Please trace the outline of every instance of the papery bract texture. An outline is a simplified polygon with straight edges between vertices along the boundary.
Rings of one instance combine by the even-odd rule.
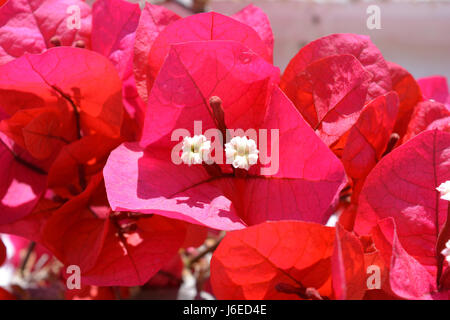
[[[357,236],[351,232],[347,231],[338,224],[336,225],[336,234],[332,259],[332,282],[335,298],[342,300],[356,300],[362,299],[366,290],[366,274],[363,248]]]
[[[64,298],[66,300],[116,300],[117,296],[114,291],[114,287],[105,287],[91,286],[87,285],[83,286],[79,289],[66,290]],[[125,292],[127,292],[128,288],[121,287],[119,291],[121,298],[126,298],[126,294],[124,295]]]
[[[7,257],[7,252],[6,247],[3,242],[0,236],[0,266],[4,263]]]
[[[113,63],[116,68],[123,83],[122,92],[123,100],[125,108],[129,115],[142,127],[143,115],[145,111],[145,103],[139,98],[133,73],[133,49],[135,42],[135,35],[141,14],[141,11],[138,4],[134,4],[123,0],[101,0],[95,2],[93,6],[92,19],[92,50],[100,53],[109,58]]]
[[[66,203],[54,212],[45,225],[43,232],[43,243],[54,253],[57,258],[65,264],[78,266],[85,272],[94,266],[102,248],[108,230],[109,224],[108,220],[99,219],[90,207],[90,201],[93,196],[94,192],[102,182],[101,174],[92,179],[87,187],[83,192]]]
[[[440,129],[444,131],[450,131],[450,110],[443,104],[435,101],[427,100],[421,102],[416,105],[403,140],[405,142],[409,140],[423,131],[433,129]]]
[[[349,54],[357,58],[364,68],[373,75],[369,86],[366,100],[370,101],[379,95],[384,94],[391,90],[392,86],[387,64],[380,52],[370,40],[367,36],[352,34],[333,34],[316,40],[303,47],[290,62],[285,71],[282,78],[281,87],[288,97],[295,97],[297,89],[295,79],[298,74],[305,70],[308,65],[318,60],[332,55]]]
[[[82,282],[86,284],[93,284],[101,286],[132,286],[143,285],[172,259],[182,245],[185,238],[185,224],[181,222],[154,215],[153,217],[144,218],[137,221],[135,230],[124,235],[115,231],[116,226],[110,226],[109,231],[106,236],[103,248],[94,267],[83,274]]]
[[[253,28],[257,32],[260,37],[265,43],[268,50],[268,53],[271,57],[273,54],[274,42],[274,38],[271,27],[270,22],[267,16],[261,9],[257,7],[252,4],[250,4],[232,16],[235,19]]]
[[[38,131],[41,140],[48,142],[56,139],[66,143],[75,140],[82,130],[85,135],[95,133],[113,137],[119,137],[123,114],[123,106],[121,100],[121,82],[113,65],[104,57],[91,51],[75,48],[57,47],[38,55],[26,55],[0,67],[0,105],[12,118],[16,113],[33,112],[41,114],[49,108],[53,113],[48,114],[29,131]],[[31,122],[24,122],[28,118],[21,117],[20,127],[26,125]],[[55,128],[49,120],[49,117],[54,117]],[[49,131],[47,135],[42,134],[45,129]],[[74,125],[78,120],[79,128]],[[35,145],[37,141],[32,141],[31,145]]]
[[[143,285],[174,256],[185,240],[186,227],[184,223],[157,216],[148,215],[140,219],[119,215],[98,200],[104,199],[104,189],[101,173],[92,179],[85,191],[56,210],[48,220],[43,231],[43,243],[66,265],[78,265],[82,271],[81,283],[91,285],[108,286],[112,285],[125,286]]]
[[[272,62],[272,55],[267,48],[266,45],[254,29],[232,18],[213,12],[208,13],[203,13],[177,20],[169,25],[161,31],[154,41],[149,52],[147,62],[148,66],[146,80],[147,78],[147,91],[150,91],[157,75],[167,55],[172,44],[194,41],[217,40],[233,40],[241,43],[249,49],[258,54],[267,61]]]
[[[147,76],[149,67],[148,62],[148,56],[154,41],[155,41],[161,31],[165,29],[170,24],[181,18],[178,15],[167,9],[161,6],[153,5],[147,2],[141,14],[136,31],[134,48],[133,63],[133,71],[136,82],[137,90],[140,96],[146,101],[148,96],[147,87]]]
[[[43,198],[37,204],[33,211],[29,214],[23,218],[7,224],[0,224],[0,232],[3,233],[10,234],[22,237],[32,241],[38,242],[42,242],[43,236],[43,230],[47,221],[55,210],[61,207],[61,204],[52,201],[47,199]]]
[[[113,63],[119,71],[119,76],[123,79],[125,74],[132,71],[129,63],[132,59],[132,55],[136,28],[138,25],[140,14],[139,5],[130,3],[122,0],[99,0],[94,3],[93,8],[93,16],[92,23],[93,27],[92,34],[92,50],[100,53],[108,57]]]
[[[369,82],[372,76],[354,56],[346,54],[326,57],[310,63],[303,70],[296,74],[289,86],[290,90],[286,92],[303,116],[326,144],[331,145],[339,139],[356,121],[365,103]]]
[[[378,97],[367,104],[364,108],[355,124],[350,130],[348,134],[341,158],[347,174],[353,179],[353,192],[352,197],[355,202],[359,191],[359,190],[365,178],[380,159],[390,139],[390,136],[393,130],[398,109],[398,95],[394,91]]]
[[[424,300],[434,299],[443,300],[448,300],[450,296],[450,286],[441,286],[445,283],[441,283],[439,292],[437,289],[436,278],[421,264],[416,260],[414,256],[409,255],[402,246],[397,234],[397,227],[394,219],[390,217],[379,221],[372,231],[372,235],[375,245],[380,249],[380,254],[387,264],[389,273],[389,287],[392,292],[398,296],[405,299]]]

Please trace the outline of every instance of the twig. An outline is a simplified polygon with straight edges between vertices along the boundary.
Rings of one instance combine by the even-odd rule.
[[[20,272],[22,277],[24,277],[24,272],[29,260],[31,255],[35,248],[36,244],[35,240],[34,242],[33,240],[29,245],[25,256],[20,267]]]

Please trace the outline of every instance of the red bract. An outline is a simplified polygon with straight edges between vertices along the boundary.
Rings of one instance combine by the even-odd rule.
[[[7,251],[5,246],[0,236],[0,266],[5,262],[7,255]]]
[[[57,258],[65,264],[67,263],[79,266],[84,273],[94,266],[102,248],[109,225],[108,220],[103,216],[97,215],[92,206],[100,206],[102,203],[95,203],[95,194],[102,181],[101,175],[96,175],[91,180],[86,189],[80,194],[69,201],[53,212],[51,216],[48,220],[42,232],[42,242],[54,253]]]
[[[389,70],[392,82],[392,88],[399,96],[399,109],[393,132],[397,133],[402,138],[406,131],[412,114],[417,103],[419,103],[422,99],[422,94],[418,84],[410,73],[402,67],[392,62],[388,62]]]
[[[142,285],[146,282],[171,260],[183,243],[185,236],[185,224],[162,217],[155,216],[150,218],[137,219],[132,230],[125,233],[116,232],[117,226],[116,222],[112,221],[108,232],[104,241],[104,246],[101,251],[96,265],[91,269],[87,270],[83,275],[82,282],[88,284],[93,284],[101,286],[131,286]]]
[[[369,81],[372,77],[371,75],[354,56],[347,54],[343,55],[331,56],[317,60],[307,65],[301,72],[297,73],[293,83],[288,85],[288,88],[296,87],[290,96],[290,90],[286,92],[303,116],[326,144],[330,145],[337,141],[356,121],[365,103]],[[282,89],[284,86],[282,82]]]
[[[6,114],[0,124],[0,129],[13,140],[14,144],[3,136],[1,148],[6,166],[2,166],[5,175],[2,196],[2,223],[9,223],[25,216],[30,213],[46,188],[46,169],[52,171],[53,161],[57,160],[61,150],[72,147],[72,143],[83,136],[83,140],[89,136],[98,134],[113,138],[119,137],[123,111],[120,95],[121,85],[114,68],[104,57],[88,51],[79,49],[60,47],[48,51],[40,55],[26,55],[0,67],[0,103]],[[95,153],[85,160],[95,164]],[[80,187],[84,182],[76,181],[75,186]],[[71,172],[69,176],[77,176],[77,173]],[[66,182],[74,182],[73,178]],[[9,192],[14,192],[13,198]]]
[[[324,223],[328,218],[327,210],[344,183],[343,167],[338,160],[314,133],[287,98],[276,87],[278,70],[237,42],[223,41],[214,41],[173,45],[157,78],[150,95],[143,135],[140,144],[124,144],[112,153],[104,170],[109,202],[114,210],[153,213],[200,224],[218,229],[231,230],[268,220],[297,219]],[[194,121],[202,121],[203,131],[215,127],[214,118],[210,114],[208,101],[212,95],[222,98],[225,125],[230,129],[279,129],[279,172],[265,176],[259,174],[260,164],[252,167],[245,179],[234,176],[230,166],[222,166],[223,171],[215,175],[200,165],[191,166],[174,164],[171,159],[172,148],[178,143],[171,140],[172,131],[179,128],[194,132]],[[269,133],[267,140],[271,141]]]
[[[207,237],[208,233],[208,229],[207,228],[200,225],[194,224],[187,224],[186,233],[186,237],[184,242],[182,246],[183,248],[198,247],[202,245]]]
[[[131,72],[131,62],[136,28],[138,25],[140,14],[139,5],[120,0],[100,0],[95,2],[93,6],[92,31],[91,40],[92,38],[92,50],[100,53],[109,58],[117,68],[120,76],[123,80],[125,75],[129,76],[128,72]]]
[[[437,102],[443,103],[450,109],[450,99],[448,83],[446,78],[442,76],[433,76],[431,77],[427,77],[418,79],[418,83],[425,99],[431,99]]]
[[[56,192],[62,195],[71,191],[65,190],[69,185],[81,187],[78,172],[81,165],[84,173],[88,177],[102,170],[109,154],[122,140],[109,138],[101,135],[84,136],[81,139],[63,147],[54,161],[48,173],[48,187],[52,188]],[[68,194],[69,199],[74,194]]]
[[[358,238],[352,233],[345,230],[338,225],[336,229],[315,224],[295,221],[280,221],[276,222],[268,222],[242,230],[230,232],[223,240],[214,254],[211,263],[211,282],[214,294],[220,299],[361,299],[367,289],[366,284],[365,261],[363,248]]]
[[[379,51],[369,39],[367,36],[351,34],[333,34],[314,41],[303,47],[290,62],[283,75],[281,86],[287,95],[292,99],[296,95],[297,89],[296,76],[306,69],[308,65],[316,61],[330,56],[346,54],[353,55],[372,76],[369,86],[366,100],[368,101],[391,90],[391,81],[388,68],[386,62]]]
[[[114,66],[103,56],[86,50],[60,47],[52,49],[40,55],[27,55],[0,67],[4,72],[0,75],[1,105],[7,113],[1,125],[1,129],[36,158],[44,160],[44,166],[48,171],[48,186],[52,189],[37,203],[46,187],[46,175],[42,176],[43,186],[41,192],[26,211],[9,216],[7,222],[16,221],[1,226],[0,231],[23,235],[45,245],[65,265],[77,265],[82,269],[82,284],[103,285],[142,285],[170,260],[185,241],[186,224],[161,217],[130,217],[112,212],[108,205],[101,172],[109,152],[121,142],[123,108],[121,96],[121,82]],[[27,144],[28,133],[34,140]],[[21,192],[20,196],[28,196],[27,192]],[[23,168],[20,174],[27,173]],[[28,173],[28,179],[34,176]],[[22,220],[14,221],[26,215]],[[36,209],[29,214],[36,204]],[[14,68],[21,72],[13,72]],[[11,168],[5,167],[12,173]]]
[[[268,222],[237,231],[228,233],[215,252],[211,262],[211,283],[215,296],[220,299],[284,299],[317,298],[317,293],[323,298],[332,296],[331,279],[331,260],[335,235],[335,229],[311,223],[292,221],[279,221],[277,222]]]
[[[17,268],[25,268],[30,272],[37,271],[46,266],[51,259],[52,255],[50,251],[41,245],[39,244],[34,244],[28,239],[21,237],[13,235],[7,235],[11,249],[12,255],[8,259],[8,263],[12,265]],[[24,258],[28,251],[31,245],[33,248],[33,258],[29,260],[26,266],[23,265]]]
[[[177,287],[181,284],[182,280],[182,273],[184,268],[184,264],[180,256],[176,255],[154,276],[146,283],[145,287]]]
[[[58,47],[39,55],[26,55],[0,67],[0,77],[1,107],[12,117],[17,113],[35,112],[41,115],[49,109],[53,112],[41,120],[31,119],[36,125],[29,130],[29,134],[33,134],[35,129],[39,131],[35,134],[41,137],[39,143],[43,143],[47,146],[54,145],[53,140],[59,140],[64,143],[75,140],[78,136],[96,133],[112,137],[119,137],[123,114],[123,107],[121,101],[121,82],[114,67],[107,59],[100,55],[86,50],[74,48]],[[29,118],[19,117],[19,126],[25,126],[30,125]],[[53,121],[60,121],[59,126],[53,125]],[[45,129],[49,131],[47,135],[42,134]]]
[[[351,232],[347,231],[338,224],[336,225],[336,235],[334,245],[334,249],[332,257],[332,281],[335,298],[342,300],[349,299],[351,300],[362,299],[366,290],[366,274],[365,261],[363,249],[359,239]]]
[[[280,86],[324,142],[339,154],[344,142],[340,140],[345,138],[347,132],[356,122],[365,104],[379,96],[388,93],[392,87],[391,80],[386,62],[379,51],[370,41],[368,37],[350,34],[335,34],[318,39],[308,44],[291,60],[282,77]]]
[[[154,41],[155,41],[158,36],[167,26],[181,18],[176,14],[169,10],[161,6],[153,5],[147,2],[142,12],[136,32],[133,59],[133,71],[136,82],[139,95],[145,100],[147,100],[148,94],[147,86],[148,60],[148,56]]]
[[[30,156],[21,148],[15,145],[13,141],[0,133],[0,181],[2,182],[0,186],[0,225],[18,220],[28,215],[34,208],[45,191],[46,185],[46,175],[44,171],[38,167],[32,164]]]
[[[398,109],[398,97],[396,93],[392,92],[382,95],[368,103],[364,108],[357,121],[350,130],[346,139],[341,158],[347,174],[353,179],[353,190],[352,199],[357,202],[357,196],[365,178],[371,170],[381,158],[389,141],[394,125]]]
[[[194,15],[181,19],[176,15],[165,9],[161,9],[148,4],[141,18],[136,37],[136,55],[134,69],[138,90],[142,98],[147,101],[148,95],[157,75],[172,44],[193,41],[216,40],[231,40],[239,42],[258,54],[269,62],[272,62],[273,38],[268,20],[260,10],[252,7],[238,14],[236,19],[213,12]],[[256,20],[260,21],[255,24]]]
[[[134,121],[127,124],[127,129],[133,132],[136,138],[139,134],[142,124],[145,105],[138,95],[133,74],[133,48],[135,41],[135,34],[139,21],[141,15],[141,11],[138,4],[134,4],[121,0],[99,0],[94,3],[92,15],[92,33],[91,38],[93,50],[102,54],[110,59],[118,71],[119,75],[123,82],[122,91],[124,106],[127,112]],[[136,121],[140,127],[135,128]]]
[[[51,47],[62,45],[65,46],[74,46],[78,41],[82,41],[85,47],[89,47],[90,42],[91,20],[91,9],[87,4],[79,0],[15,0],[8,2],[0,8],[0,65],[19,57],[26,53],[31,53],[35,54],[40,53]],[[67,19],[71,18],[70,12],[74,15],[74,11],[67,12],[70,6],[74,6],[80,10],[80,28],[68,28]]]
[[[76,265],[80,267],[82,274],[82,283],[102,286],[117,285],[131,286],[143,284],[170,260],[174,256],[185,240],[186,224],[159,217],[146,216],[141,219],[137,216],[131,216],[127,214],[116,214],[107,206],[101,174],[96,176],[91,181],[85,191],[52,212],[51,216],[47,218],[39,240],[54,253],[57,258],[66,265]]]
[[[0,225],[0,232],[3,233],[15,235],[34,241],[38,242],[42,242],[42,231],[44,227],[46,222],[52,214],[53,211],[59,208],[62,204],[43,198],[37,204],[33,211],[25,217],[19,220],[15,221],[11,223],[5,224]]]
[[[394,218],[398,240],[398,248],[393,244],[394,252],[403,255],[408,262],[402,271],[406,275],[400,279],[407,277],[408,269],[426,270],[429,277],[418,279],[421,283],[405,282],[402,289],[396,290],[392,288],[397,295],[408,298],[405,292],[418,298],[426,294],[431,295],[435,293],[437,283],[443,270],[442,257],[436,248],[438,244],[438,236],[447,218],[447,201],[440,199],[436,188],[443,182],[450,180],[450,166],[448,159],[450,152],[450,134],[437,130],[430,130],[422,133],[396,149],[380,161],[367,178],[360,195],[358,212],[355,227],[356,232],[365,234],[369,233],[379,220],[390,217]],[[390,227],[388,242],[393,243],[393,227]],[[390,274],[391,280],[399,277],[398,272],[394,271]],[[395,255],[388,252],[387,262],[395,259]],[[385,250],[377,246],[380,251]],[[400,247],[404,247],[404,253]]]
[[[450,131],[450,110],[443,104],[435,101],[427,100],[417,104],[411,117],[407,130],[403,139],[404,142],[409,140],[418,134],[425,130],[438,129],[445,131]]]

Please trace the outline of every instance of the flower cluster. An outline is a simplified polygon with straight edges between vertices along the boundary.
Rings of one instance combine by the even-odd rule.
[[[66,298],[106,299],[137,294],[128,287],[139,286],[139,293],[155,286],[180,286],[182,270],[196,277],[196,289],[220,299],[450,299],[450,98],[446,79],[439,76],[415,79],[406,69],[385,59],[368,37],[354,34],[331,34],[307,44],[292,59],[283,74],[273,63],[273,35],[267,15],[252,4],[230,17],[212,11],[182,18],[165,8],[147,3],[144,9],[123,0],[96,0],[92,7],[80,0],[39,0],[31,7],[26,0],[11,0],[0,8],[0,234],[0,263],[12,264],[33,275],[36,283],[55,282],[67,284]],[[65,23],[67,6],[80,7],[77,28]],[[71,288],[71,270],[79,270],[81,287]],[[1,239],[6,239],[16,253],[7,255]],[[0,288],[0,297],[9,294]]]

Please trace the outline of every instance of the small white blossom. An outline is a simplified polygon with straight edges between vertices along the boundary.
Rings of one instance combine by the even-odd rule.
[[[440,184],[436,189],[437,190],[441,193],[441,199],[445,200],[450,201],[450,180]]]
[[[227,163],[232,164],[234,168],[239,168],[249,170],[249,166],[256,164],[258,159],[258,154],[259,152],[257,148],[256,143],[253,139],[249,139],[246,137],[241,137],[237,136],[232,138],[230,142],[225,144],[225,148]]]
[[[444,255],[445,258],[448,263],[450,263],[450,239],[446,244],[446,248],[441,251],[441,254]]]
[[[204,161],[208,161],[210,156],[211,142],[207,140],[204,135],[195,135],[192,137],[186,137],[183,139],[182,152],[181,158],[184,163],[189,165],[194,164],[200,164]]]

